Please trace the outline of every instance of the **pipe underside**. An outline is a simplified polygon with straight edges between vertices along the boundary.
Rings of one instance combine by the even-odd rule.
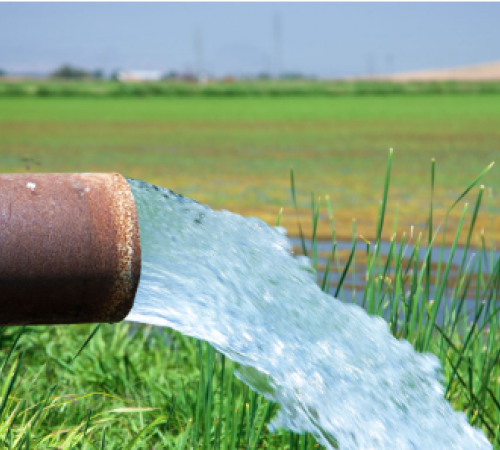
[[[83,323],[114,322],[123,320],[131,309],[140,278],[141,254],[138,218],[132,193],[126,180],[120,174],[1,174],[0,179],[0,325],[72,324]]]

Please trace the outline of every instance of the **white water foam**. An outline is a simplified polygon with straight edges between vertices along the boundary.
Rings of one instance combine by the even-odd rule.
[[[258,391],[282,406],[271,426],[287,428],[296,432],[310,432],[329,449],[399,450],[492,449],[491,445],[481,431],[468,425],[465,414],[454,411],[445,399],[440,363],[434,355],[416,353],[407,341],[398,341],[390,333],[384,319],[370,317],[358,306],[341,302],[321,291],[307,259],[291,257],[291,247],[282,230],[271,228],[259,219],[247,219],[226,211],[218,212],[165,189],[137,180],[128,180],[133,192],[139,216],[142,252],[142,273],[134,307],[126,320],[170,327],[183,333],[209,342],[218,350],[243,365],[237,376]]]

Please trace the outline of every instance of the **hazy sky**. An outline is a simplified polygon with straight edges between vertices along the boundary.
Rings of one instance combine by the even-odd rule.
[[[237,74],[253,74],[264,71],[298,71],[323,77],[401,71],[427,68],[456,66],[500,60],[500,3],[0,3],[0,69],[12,72],[47,72],[67,63],[90,69],[132,69],[194,71],[200,67],[212,75]]]

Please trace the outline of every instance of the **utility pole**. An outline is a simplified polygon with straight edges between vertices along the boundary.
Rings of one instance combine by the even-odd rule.
[[[366,68],[367,76],[369,77],[373,77],[375,74],[375,63],[372,54],[368,54],[366,57]]]
[[[387,69],[387,74],[392,74],[393,70],[393,63],[394,59],[392,54],[388,54],[386,57]]]
[[[274,51],[274,74],[276,79],[279,79],[281,75],[281,63],[282,51],[281,47],[282,43],[282,38],[281,17],[277,12],[273,18],[273,29]]]
[[[198,25],[195,30],[194,37],[194,42],[195,64],[195,74],[196,78],[199,82],[203,82],[205,78],[204,71],[203,62],[204,64],[203,57],[203,38],[201,29]]]

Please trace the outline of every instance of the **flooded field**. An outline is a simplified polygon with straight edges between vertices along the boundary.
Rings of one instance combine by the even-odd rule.
[[[0,98],[0,163],[4,172],[120,172],[125,176],[144,180],[168,188],[218,209],[227,209],[247,217],[254,216],[274,225],[279,210],[283,207],[282,225],[294,236],[298,233],[290,196],[290,167],[294,169],[297,186],[297,204],[304,230],[310,230],[310,192],[322,197],[329,196],[334,211],[338,238],[350,240],[352,219],[357,219],[357,232],[369,239],[373,238],[383,186],[389,148],[395,148],[386,216],[389,223],[398,214],[398,233],[426,223],[430,198],[430,179],[431,159],[436,158],[434,212],[437,220],[442,220],[446,210],[468,184],[487,166],[498,157],[500,146],[500,103],[497,96],[477,95],[371,96],[324,98],[307,97],[169,98]],[[486,187],[477,228],[485,228],[487,238],[494,237],[500,244],[500,176],[496,165],[482,181]],[[326,240],[331,235],[328,217],[320,216],[317,235]],[[449,216],[450,228],[456,227],[460,216],[460,207]],[[474,202],[476,193],[472,191],[464,201]],[[489,215],[490,197],[494,215],[492,224]]]
[[[450,309],[452,305],[451,296],[454,287],[462,276],[471,273],[470,282],[465,293],[465,309],[472,318],[479,306],[476,300],[478,290],[482,293],[487,277],[491,274],[500,255],[500,251],[491,250],[484,253],[477,249],[469,249],[466,253],[464,247],[457,247],[452,255],[445,296],[437,317],[438,323],[442,322],[445,308]],[[341,300],[362,305],[364,300],[364,292],[367,279],[367,244],[363,241],[357,241],[355,253],[338,295]],[[343,241],[337,241],[336,259],[330,264],[329,293],[333,295],[336,291],[352,250],[353,242]],[[433,299],[438,270],[441,280],[451,254],[451,247],[444,247],[442,253],[440,248],[433,248],[431,253],[430,278],[430,295]],[[411,243],[402,247],[398,244],[394,244],[394,251],[398,253],[402,251],[404,268],[405,292],[410,289],[414,272],[414,265],[409,262],[415,246]],[[322,283],[327,262],[331,254],[332,246],[331,241],[318,241],[316,247],[317,253],[317,272],[318,284]],[[394,281],[395,272],[394,265],[390,260],[386,275],[386,282],[379,294],[380,298],[388,299],[388,288]],[[382,275],[385,267],[390,249],[390,242],[382,242],[380,250],[381,272],[377,275]],[[416,251],[417,257],[417,267],[420,272],[427,251],[426,247],[421,247]],[[294,255],[303,255],[301,239],[297,238],[292,238]],[[311,246],[311,241],[306,240],[306,248],[310,258],[312,257]],[[482,279],[478,275],[478,265],[481,258]],[[371,251],[373,255],[373,245]]]

